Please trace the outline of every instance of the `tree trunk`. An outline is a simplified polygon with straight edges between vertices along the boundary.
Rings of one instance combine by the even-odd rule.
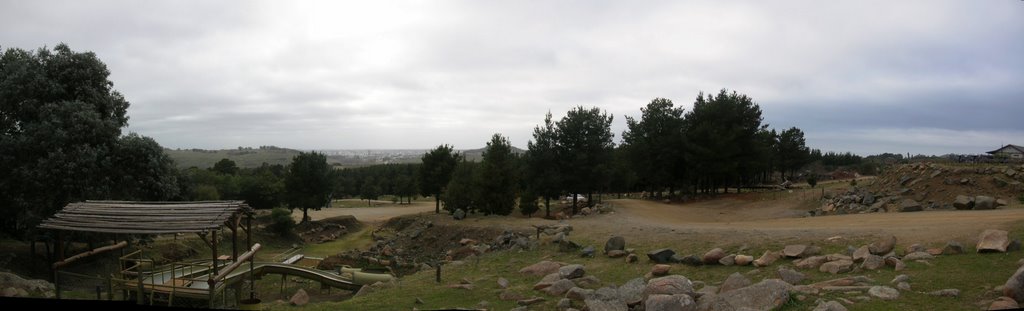
[[[440,213],[439,210],[440,202],[439,198],[439,194],[435,194],[435,214],[439,214]]]
[[[300,220],[300,224],[306,223],[308,219],[308,212],[307,214],[308,208],[306,207],[304,207],[302,208],[303,212],[303,216],[301,222]]]
[[[577,196],[574,191],[571,193],[572,199],[572,205],[571,209],[572,215],[575,215],[577,212]]]

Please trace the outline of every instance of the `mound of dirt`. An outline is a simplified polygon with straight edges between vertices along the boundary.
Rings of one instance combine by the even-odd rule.
[[[355,232],[362,228],[363,224],[354,217],[350,215],[343,215],[316,221],[310,221],[301,225],[296,227],[296,231],[305,243],[322,243],[334,240],[351,232]]]
[[[968,199],[980,196],[992,197],[1001,205],[1009,204],[1017,200],[1024,192],[1024,165],[947,165],[931,163],[917,163],[892,166],[872,181],[858,187],[827,193],[823,199],[821,207],[810,214],[815,215],[844,214],[856,213],[929,210],[936,209],[954,209],[954,203],[959,195]]]

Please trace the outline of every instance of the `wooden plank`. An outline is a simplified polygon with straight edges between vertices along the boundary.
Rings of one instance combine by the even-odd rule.
[[[99,228],[87,228],[71,227],[50,225],[48,226],[41,226],[39,227],[45,229],[64,230],[69,231],[92,232],[113,233],[136,234],[160,234],[183,233],[191,233],[207,231],[211,229],[179,229],[175,230],[157,229],[148,230],[132,229],[121,229]]]
[[[56,262],[52,265],[55,270],[61,267],[83,258],[105,252],[107,251],[119,249],[127,246],[127,241],[122,241],[122,242],[115,244],[98,248],[85,252],[78,254],[61,261]]]
[[[164,229],[179,228],[219,228],[221,224],[217,223],[210,224],[208,223],[177,223],[153,224],[125,223],[99,223],[77,222],[49,221],[44,224],[53,225],[73,226],[90,227],[128,228],[139,228],[143,229],[148,228]]]

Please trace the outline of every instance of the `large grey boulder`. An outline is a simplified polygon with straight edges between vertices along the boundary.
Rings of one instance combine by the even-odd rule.
[[[898,212],[916,212],[924,210],[921,204],[915,200],[911,199],[904,199],[899,205]]]
[[[579,301],[583,301],[592,295],[596,291],[591,289],[586,289],[578,287],[574,287],[566,292],[565,297],[572,300]]]
[[[308,304],[310,298],[304,289],[300,289],[289,299],[289,303],[294,306],[303,306]]]
[[[723,293],[748,286],[752,284],[751,280],[742,274],[738,272],[734,272],[723,282],[719,288],[719,293]]]
[[[651,251],[647,253],[648,258],[653,262],[658,263],[672,263],[672,256],[676,254],[673,250],[666,248],[662,248],[664,249],[659,249]]]
[[[995,208],[995,198],[988,196],[977,196],[975,199],[975,203],[974,210],[989,210]]]
[[[870,252],[869,246],[865,245],[861,247],[856,249],[852,254],[852,260],[855,262],[860,262],[864,260],[868,255],[871,255],[871,250]]]
[[[691,296],[683,294],[669,295],[656,294],[648,296],[644,304],[645,310],[648,311],[694,311],[697,309],[697,305]]]
[[[949,241],[943,249],[942,254],[945,255],[951,255],[960,254],[964,253],[964,249],[963,245],[956,241]]]
[[[974,198],[968,196],[962,195],[958,195],[955,199],[953,203],[954,208],[958,210],[969,210],[974,208],[975,204]]]
[[[987,229],[980,234],[976,248],[978,253],[993,252],[1005,252],[1010,243],[1007,231],[994,229]]]
[[[607,254],[611,251],[615,250],[622,251],[625,249],[625,241],[623,237],[619,236],[613,236],[607,241],[604,247],[604,253]]]
[[[1019,303],[1012,298],[1003,296],[998,298],[989,305],[988,310],[1012,310],[1020,308]]]
[[[734,261],[735,265],[742,266],[749,265],[752,261],[753,263],[754,259],[753,256],[739,254],[734,257]]]
[[[453,214],[453,218],[456,220],[461,220],[465,218],[466,217],[466,213],[464,210],[460,209],[456,209],[454,213]]]
[[[719,310],[741,310],[745,309],[758,310],[773,310],[778,308],[789,301],[792,285],[778,279],[766,279],[756,284],[716,295],[703,296],[698,303],[698,310],[718,311]]]
[[[643,293],[644,295],[663,294],[669,295],[680,294],[694,295],[693,283],[686,277],[679,275],[670,275],[668,276],[651,279],[648,283]]]
[[[881,256],[893,251],[897,242],[896,236],[890,235],[889,236],[881,238],[868,246],[871,254],[879,255]]]
[[[927,252],[916,252],[905,255],[902,259],[902,260],[906,261],[917,260],[927,260],[934,259],[934,256]]]

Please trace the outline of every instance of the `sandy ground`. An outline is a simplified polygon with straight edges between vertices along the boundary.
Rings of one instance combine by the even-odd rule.
[[[653,201],[628,199],[605,201],[615,206],[615,213],[575,218],[566,221],[575,227],[574,235],[599,240],[612,235],[621,235],[633,241],[659,241],[664,240],[702,242],[713,241],[717,244],[756,244],[767,242],[822,240],[840,235],[846,239],[869,238],[890,234],[907,243],[943,243],[952,239],[973,244],[980,232],[988,228],[1009,229],[1012,224],[1024,221],[1024,209],[1018,204],[996,210],[976,211],[929,211],[909,213],[881,213],[812,217],[802,217],[806,210],[815,206],[816,198],[813,194],[780,196],[752,193],[725,195],[719,198],[699,202],[667,204]],[[397,216],[421,213],[443,223],[456,223],[445,214],[434,216],[434,202],[415,202],[410,205],[388,205],[369,208],[333,208],[309,212],[313,220],[351,214],[363,222],[375,223]],[[511,217],[474,215],[458,224],[525,230],[534,230],[530,225],[552,224],[557,221],[538,218],[525,218],[515,214]]]

